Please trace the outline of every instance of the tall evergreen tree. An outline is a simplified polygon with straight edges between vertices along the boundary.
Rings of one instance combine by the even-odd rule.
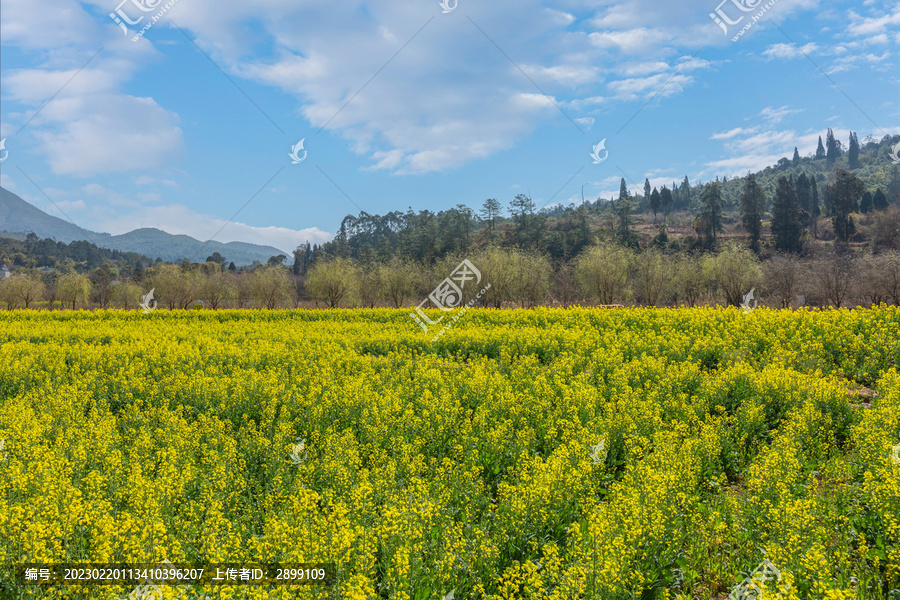
[[[661,199],[659,191],[654,187],[650,195],[650,206],[652,211],[654,215],[654,223],[656,220],[657,214],[661,207]]]
[[[873,209],[877,211],[885,210],[889,207],[887,196],[881,188],[878,188],[873,198]]]
[[[821,214],[821,209],[819,200],[818,185],[814,174],[810,179],[810,229],[815,239],[817,239],[817,227],[818,219]]]
[[[719,183],[711,183],[705,187],[701,197],[702,210],[697,221],[697,229],[702,239],[704,248],[710,249],[715,246],[718,233],[724,230],[722,223],[723,202]]]
[[[788,179],[782,176],[778,179],[775,196],[773,203],[771,228],[777,251],[797,253],[801,248],[799,209],[796,192]]]
[[[754,253],[758,253],[762,227],[762,215],[764,211],[765,201],[765,196],[754,175],[750,173],[746,179],[740,202],[742,223],[744,227],[750,235],[750,246]]]
[[[651,187],[648,177],[646,180],[645,178],[644,189],[644,197],[645,201],[649,202],[651,199]]]
[[[680,200],[686,208],[689,208],[691,203],[691,187],[689,179],[686,175],[679,189],[679,196]]]
[[[841,149],[838,141],[835,137],[832,129],[828,128],[826,136],[826,164],[833,165],[841,155]]]
[[[796,147],[795,146],[792,161],[793,165],[799,165],[801,159],[798,148]]]
[[[804,170],[798,177],[794,186],[797,196],[801,222],[806,225],[812,213],[811,205],[812,203],[812,195],[810,182]]]
[[[499,201],[492,198],[490,198],[485,200],[479,213],[482,220],[488,224],[489,231],[494,232],[496,221],[500,214],[502,207]]]
[[[826,158],[826,151],[822,141],[821,135],[818,138],[818,143],[815,155],[815,159],[822,159]]]
[[[855,226],[851,214],[852,210],[864,193],[865,187],[863,182],[855,175],[842,169],[837,168],[835,178],[835,182],[827,187],[826,194],[831,197],[833,204],[833,212],[832,221],[836,237],[839,242],[847,243],[855,232]]]
[[[528,195],[522,194],[518,194],[510,203],[510,211],[513,221],[516,225],[517,238],[520,244],[527,244],[533,240],[532,229],[536,218],[535,211],[535,205],[533,201]]]
[[[873,196],[870,191],[866,190],[863,195],[859,203],[859,212],[862,214],[867,214],[873,211]]]
[[[660,203],[663,211],[666,216],[668,216],[673,204],[673,197],[671,191],[665,185],[660,191]]]
[[[848,157],[849,167],[851,170],[860,168],[859,157],[859,152],[860,148],[856,132],[851,132],[850,135],[848,151]]]
[[[890,180],[887,187],[886,193],[889,203],[894,204],[900,204],[900,165],[893,165],[891,168]]]
[[[636,233],[633,228],[632,219],[633,206],[631,196],[628,191],[625,179],[621,178],[619,198],[616,203],[617,225],[617,236],[618,240],[623,246],[634,247],[638,246],[638,238]]]

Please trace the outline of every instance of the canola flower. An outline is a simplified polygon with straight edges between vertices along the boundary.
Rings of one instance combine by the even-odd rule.
[[[760,597],[786,599],[885,599],[900,586],[900,471],[893,462],[900,433],[900,309],[883,307],[865,310],[781,311],[757,308],[749,319],[740,309],[472,310],[437,342],[428,341],[402,310],[292,311],[0,312],[0,596],[60,599],[121,600],[136,586],[27,586],[13,578],[12,565],[30,562],[335,563],[338,577],[334,586],[159,586],[167,598],[285,599],[563,599],[708,598],[736,588],[765,560],[778,567],[781,579],[768,581]]]

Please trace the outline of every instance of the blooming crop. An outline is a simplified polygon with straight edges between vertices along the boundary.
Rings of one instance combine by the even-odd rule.
[[[766,561],[780,573],[763,597],[794,599],[889,598],[900,586],[900,468],[892,458],[900,441],[900,309],[885,306],[870,310],[788,311],[724,309],[472,310],[436,342],[428,341],[403,310],[293,311],[13,312],[0,315],[0,597],[121,599],[132,590],[121,586],[30,586],[14,580],[11,566],[27,562],[335,563],[339,580],[331,587],[228,586],[193,589],[162,586],[167,597],[409,599],[604,599],[724,597]]]

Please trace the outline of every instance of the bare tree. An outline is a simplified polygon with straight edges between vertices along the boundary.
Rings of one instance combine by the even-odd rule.
[[[853,288],[855,276],[855,260],[852,254],[845,252],[833,252],[832,254],[813,260],[810,266],[810,271],[812,278],[811,284],[819,296],[833,307],[838,308],[842,306],[848,298]]]
[[[873,247],[877,249],[892,250],[896,251],[900,250],[900,207],[895,206],[878,214],[873,226]]]
[[[860,259],[861,265],[859,272],[860,286],[862,294],[866,301],[872,305],[890,302],[896,305],[900,303],[900,254],[892,252],[875,255],[869,255]]]
[[[578,288],[575,276],[574,269],[570,263],[565,261],[561,261],[553,267],[551,277],[552,293],[556,300],[566,308],[572,305],[578,299]]]
[[[780,253],[763,264],[763,271],[765,279],[765,291],[784,308],[789,308],[794,301],[799,290],[801,275],[801,264],[796,254]]]

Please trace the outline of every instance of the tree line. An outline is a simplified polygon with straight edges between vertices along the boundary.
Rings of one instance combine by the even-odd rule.
[[[483,286],[490,282],[490,289],[479,299],[481,307],[507,307],[624,305],[647,306],[695,306],[707,304],[739,305],[752,289],[761,304],[781,308],[805,306],[849,306],[885,303],[900,304],[900,252],[867,253],[829,252],[804,258],[795,254],[777,253],[763,260],[747,246],[732,241],[713,253],[669,253],[654,248],[635,250],[614,242],[600,242],[568,261],[555,262],[542,253],[493,245],[464,254],[449,255],[430,265],[396,256],[388,262],[364,264],[353,258],[329,257],[316,262],[305,275],[294,275],[290,267],[270,264],[233,272],[216,262],[153,265],[138,279],[126,279],[117,271],[106,266],[89,275],[72,271],[51,278],[34,270],[0,280],[0,302],[6,309],[27,308],[61,309],[94,308],[138,309],[151,289],[157,308],[172,310],[190,309],[330,307],[411,307],[419,305],[466,257],[480,272]]]

